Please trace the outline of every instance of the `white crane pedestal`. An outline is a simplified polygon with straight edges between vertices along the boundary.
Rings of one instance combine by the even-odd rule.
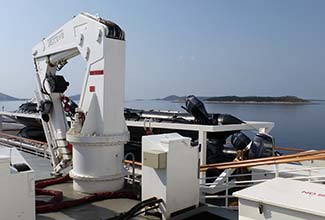
[[[102,136],[84,137],[68,135],[68,139],[73,145],[73,163],[74,165],[73,170],[70,171],[70,175],[73,179],[73,186],[74,190],[88,193],[117,191],[123,187],[125,171],[123,167],[124,151],[124,144],[128,137],[128,135],[122,136]]]

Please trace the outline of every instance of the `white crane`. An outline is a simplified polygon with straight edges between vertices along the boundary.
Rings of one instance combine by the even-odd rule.
[[[124,146],[129,137],[123,113],[124,109],[125,44],[124,31],[114,23],[86,13],[81,13],[70,20],[48,37],[44,39],[33,48],[33,55],[39,92],[38,99],[39,108],[42,114],[42,121],[52,156],[52,164],[56,173],[60,172],[71,164],[72,155],[68,147],[69,142],[73,145],[73,168],[70,172],[70,176],[74,179],[74,190],[87,192],[110,191],[118,190],[122,187],[124,172],[123,168]],[[69,131],[62,103],[62,99],[69,84],[65,81],[64,77],[56,74],[69,60],[80,54],[86,62],[86,71],[79,106]]]

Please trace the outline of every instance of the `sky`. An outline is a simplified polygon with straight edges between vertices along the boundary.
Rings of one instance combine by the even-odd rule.
[[[178,95],[218,96],[229,95],[247,96],[251,95],[268,96],[292,95],[315,99],[325,99],[325,1],[321,0],[205,0],[136,0],[108,0],[78,1],[74,0],[64,1],[59,0],[53,1],[8,1],[0,0],[1,7],[0,20],[1,33],[0,38],[0,92],[19,97],[28,98],[33,96],[36,81],[32,58],[32,47],[80,12],[88,12],[118,23],[126,33],[126,80],[125,84],[126,100],[158,98],[173,94]],[[61,71],[71,84],[67,92],[71,95],[80,93],[85,71],[85,64],[82,58],[75,58]]]

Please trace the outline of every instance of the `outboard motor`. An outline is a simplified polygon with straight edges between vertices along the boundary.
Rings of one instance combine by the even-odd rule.
[[[247,136],[242,132],[238,132],[234,134],[231,137],[231,143],[237,151],[240,150],[241,150],[245,149],[247,145],[251,142],[250,138]]]
[[[195,119],[198,123],[206,125],[212,124],[212,120],[210,119],[208,114],[202,101],[201,101],[195,96],[193,95],[189,95],[191,96],[187,96],[186,101],[185,103],[186,107],[182,106],[185,110],[195,117]]]
[[[251,144],[250,150],[249,151],[248,158],[251,159],[262,158],[269,157],[273,156],[273,145],[274,147],[273,137],[267,134],[262,133],[258,133],[254,138]]]

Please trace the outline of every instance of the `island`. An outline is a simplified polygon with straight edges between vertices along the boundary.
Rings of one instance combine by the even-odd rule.
[[[14,101],[25,100],[23,99],[18,98],[11,96],[10,96],[0,92],[0,101]]]
[[[307,104],[311,103],[311,101],[306,99],[300,98],[296,96],[241,96],[216,96],[210,97],[198,96],[199,99],[207,103],[219,103],[230,104],[234,103],[245,104]],[[161,99],[156,99],[159,100],[175,102],[185,102],[186,96],[181,96],[171,95]]]

